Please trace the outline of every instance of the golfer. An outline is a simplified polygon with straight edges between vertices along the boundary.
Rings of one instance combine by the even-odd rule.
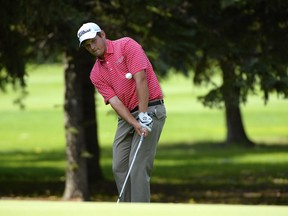
[[[138,152],[123,194],[121,197],[121,202],[150,202],[150,178],[157,146],[166,118],[166,110],[164,105],[163,96],[160,86],[151,64],[141,46],[134,40],[128,37],[124,37],[117,40],[108,40],[104,31],[96,24],[90,22],[82,25],[78,31],[77,35],[79,39],[80,45],[97,58],[90,75],[90,78],[97,91],[103,96],[105,104],[110,104],[118,116],[118,125],[113,144],[113,163],[112,168],[118,191],[120,194],[122,187],[141,136],[145,136],[143,142]]]

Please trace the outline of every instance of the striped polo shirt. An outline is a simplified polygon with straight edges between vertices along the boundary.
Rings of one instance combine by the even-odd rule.
[[[109,100],[116,95],[130,111],[138,105],[138,100],[136,92],[136,83],[133,78],[129,79],[126,78],[126,74],[130,73],[133,75],[143,70],[145,71],[149,90],[149,101],[152,101],[156,99],[162,99],[163,95],[158,80],[150,62],[141,46],[134,40],[127,37],[125,37],[114,41],[106,39],[107,48],[103,59],[97,59],[90,74],[90,78],[97,91],[103,96],[105,104],[109,104]]]

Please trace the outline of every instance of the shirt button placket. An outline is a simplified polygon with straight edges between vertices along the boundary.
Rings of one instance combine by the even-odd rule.
[[[109,67],[109,61],[106,61],[106,63],[109,69],[109,71],[112,71],[114,69],[110,68]]]

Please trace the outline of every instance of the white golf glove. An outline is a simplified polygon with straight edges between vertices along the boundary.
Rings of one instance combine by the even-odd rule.
[[[141,125],[144,129],[145,128],[150,132],[152,131],[153,121],[153,119],[146,113],[148,112],[140,112],[138,116],[138,121]]]

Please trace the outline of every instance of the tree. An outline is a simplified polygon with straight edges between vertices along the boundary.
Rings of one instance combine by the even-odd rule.
[[[1,16],[0,23],[0,91],[6,91],[6,85],[12,84],[15,89],[22,89],[25,94],[25,88],[26,84],[24,78],[26,74],[25,67],[26,62],[31,54],[31,52],[26,47],[32,44],[28,39],[25,34],[25,29],[23,29],[23,26],[18,24],[21,20],[21,7],[13,7],[13,2],[9,1],[1,1],[1,5],[0,12]],[[18,101],[21,106],[21,99],[17,100]],[[13,10],[7,10],[7,8],[13,8]],[[17,59],[17,61],[14,60]]]
[[[100,150],[97,141],[97,127],[94,97],[94,88],[90,82],[89,75],[95,60],[86,52],[82,50],[71,49],[71,51],[66,51],[67,66],[65,70],[65,79],[66,83],[65,92],[65,105],[64,107],[66,119],[65,123],[66,133],[66,142],[67,146],[66,150],[67,154],[66,182],[65,191],[63,197],[65,199],[77,198],[83,200],[89,200],[90,196],[88,192],[91,187],[102,179],[102,175],[99,162],[100,154]]]
[[[3,1],[0,12],[3,17],[1,20],[3,23],[0,28],[1,32],[0,61],[0,69],[4,68],[7,70],[1,70],[0,83],[1,89],[5,91],[5,86],[10,83],[17,85],[18,82],[22,88],[25,87],[25,66],[28,60],[32,60],[40,56],[43,58],[60,53],[66,53],[67,66],[65,72],[65,104],[64,108],[66,120],[65,126],[67,147],[67,157],[66,186],[64,196],[65,199],[74,199],[89,200],[88,183],[95,183],[102,178],[101,170],[99,163],[100,153],[97,135],[97,129],[95,109],[94,92],[93,86],[88,84],[90,70],[94,62],[82,53],[78,53],[77,48],[78,44],[76,36],[76,31],[82,21],[90,17],[86,12],[91,5],[78,1],[64,1],[58,0],[50,1],[48,5],[38,1],[32,1],[15,0],[13,1]],[[14,60],[16,56],[17,61]]]
[[[154,20],[151,25],[150,37],[156,34],[159,41],[150,45],[161,52],[154,58],[159,60],[155,63],[158,69],[164,71],[172,67],[179,71],[187,73],[191,68],[194,72],[194,83],[200,85],[211,83],[214,87],[205,95],[198,98],[208,107],[225,107],[225,113],[227,130],[226,143],[233,144],[237,143],[251,146],[253,144],[246,134],[243,125],[240,108],[240,104],[246,102],[249,93],[257,93],[258,89],[263,92],[263,98],[266,104],[270,93],[276,92],[286,98],[288,97],[288,75],[287,69],[288,63],[284,56],[288,55],[286,36],[288,32],[287,16],[288,12],[288,4],[285,0],[272,1],[263,0],[251,1],[241,0],[195,1],[191,2],[187,1],[175,0],[151,7],[156,12]],[[220,74],[222,78],[222,84],[213,83],[212,78],[214,74]]]
[[[286,55],[287,51],[280,49],[279,39],[284,37],[287,33],[288,29],[286,17],[288,4],[283,1],[271,2],[263,0],[261,1],[220,1],[212,6],[209,11],[212,15],[208,20],[198,18],[202,29],[208,33],[208,44],[202,43],[205,51],[201,57],[206,65],[210,61],[216,60],[222,72],[223,81],[222,85],[213,90],[205,97],[200,98],[202,101],[211,105],[211,98],[213,97],[217,100],[224,101],[226,118],[227,132],[226,143],[241,143],[251,145],[251,141],[246,136],[241,118],[240,103],[245,103],[249,92],[256,93],[256,86],[259,85],[264,94],[264,101],[267,102],[269,94],[275,91],[285,97],[288,97],[287,66],[287,61],[283,59],[282,55]],[[204,70],[196,70],[195,79],[201,82],[203,77]],[[212,70],[209,66],[205,69]],[[217,11],[213,14],[213,9]],[[286,22],[286,27],[282,25]],[[275,64],[276,61],[279,65]]]
[[[88,84],[89,80],[89,74],[95,60],[81,52],[78,51],[78,44],[76,32],[80,25],[82,19],[86,19],[91,15],[86,12],[91,5],[83,3],[79,1],[55,1],[49,4],[49,8],[41,6],[44,11],[39,12],[36,18],[43,17],[46,21],[46,26],[40,23],[35,20],[34,25],[32,25],[33,29],[39,29],[44,31],[44,37],[46,48],[50,47],[49,51],[64,52],[67,65],[65,72],[65,103],[64,110],[66,118],[65,124],[67,161],[65,190],[63,199],[72,199],[89,200],[89,187],[92,183],[96,184],[96,182],[102,179],[102,175],[99,162],[100,156],[100,150],[97,137],[97,130],[94,95],[94,90],[93,86]],[[38,2],[33,6],[36,8],[40,7]],[[49,14],[51,20],[47,21]],[[45,33],[51,37],[45,37]]]

